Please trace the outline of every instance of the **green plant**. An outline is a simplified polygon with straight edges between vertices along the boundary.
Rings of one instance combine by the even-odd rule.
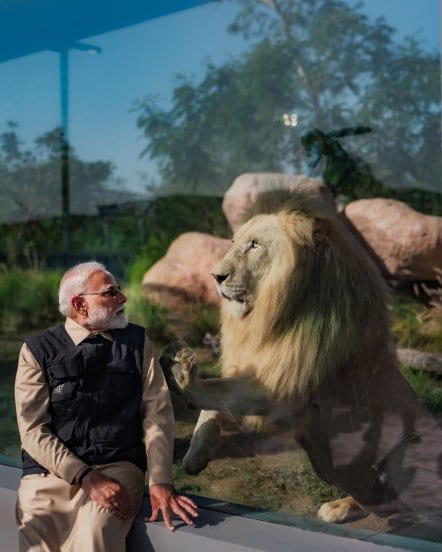
[[[425,372],[413,370],[409,367],[403,367],[402,371],[411,387],[412,387],[423,403],[431,412],[442,412],[442,385],[440,381],[436,381],[431,375]]]
[[[58,287],[61,276],[61,272],[50,270],[25,270],[17,268],[0,271],[0,331],[5,334],[42,328],[58,321],[61,316],[58,311]]]
[[[147,333],[151,340],[156,343],[158,342],[163,343],[172,340],[173,336],[170,327],[167,315],[167,310],[163,307],[153,304],[146,298],[141,285],[133,283],[124,287],[124,292],[127,297],[126,310],[129,320],[146,328]]]
[[[17,459],[20,459],[20,442],[15,413],[14,394],[14,382],[18,356],[22,341],[21,337],[7,336],[0,336],[0,418],[2,422],[0,425],[0,455],[6,456]]]
[[[198,303],[191,306],[189,317],[191,322],[189,327],[188,334],[186,338],[192,346],[201,346],[206,333],[215,334],[219,332],[219,310],[216,306],[201,304],[203,303]]]
[[[395,295],[391,309],[392,328],[398,347],[412,348],[428,352],[440,352],[442,349],[442,316],[440,316],[441,309],[436,304],[436,299],[433,298],[429,308],[411,296],[399,293]]]

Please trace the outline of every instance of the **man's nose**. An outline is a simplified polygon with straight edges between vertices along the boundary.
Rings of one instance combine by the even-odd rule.
[[[119,290],[117,297],[117,301],[120,303],[125,303],[127,301],[127,297],[120,291]]]

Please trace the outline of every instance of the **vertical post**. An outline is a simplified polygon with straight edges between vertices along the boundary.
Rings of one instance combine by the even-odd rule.
[[[61,187],[62,209],[62,224],[63,248],[65,255],[69,253],[70,243],[69,218],[70,210],[70,185],[69,162],[69,114],[68,110],[69,106],[69,68],[68,49],[60,51],[60,93],[61,115],[61,160]]]

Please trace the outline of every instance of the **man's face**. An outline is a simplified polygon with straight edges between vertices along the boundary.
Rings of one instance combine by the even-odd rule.
[[[108,330],[122,328],[126,327],[128,323],[127,317],[124,311],[124,304],[128,298],[120,291],[116,281],[111,275],[101,271],[97,271],[91,275],[88,281],[87,288],[81,296],[84,302],[86,309],[86,315],[83,325],[91,330]]]

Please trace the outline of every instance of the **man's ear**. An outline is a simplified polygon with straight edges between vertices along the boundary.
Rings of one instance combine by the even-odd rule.
[[[75,296],[71,299],[71,303],[72,307],[76,313],[84,315],[85,313],[86,315],[87,310],[85,302],[83,298],[79,296]]]

